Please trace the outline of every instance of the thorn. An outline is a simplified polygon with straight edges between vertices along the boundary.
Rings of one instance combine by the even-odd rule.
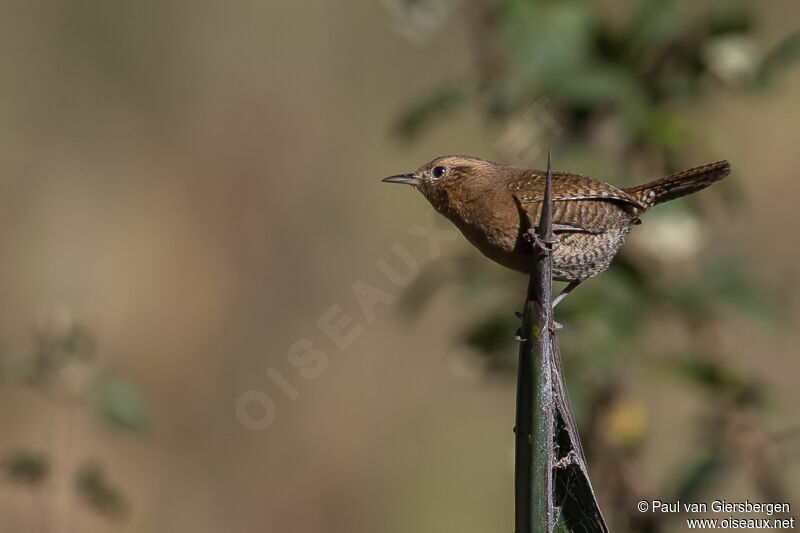
[[[522,336],[522,333],[520,328],[518,328],[515,332],[514,339],[519,342],[524,342],[528,340]]]
[[[554,321],[553,324],[553,331],[558,331],[563,329],[563,325],[561,323]]]
[[[550,174],[551,174],[551,147],[548,147],[548,154],[547,169],[547,173]]]
[[[515,311],[514,313],[515,317],[519,319],[523,319],[524,318],[524,314],[523,313],[519,311]]]

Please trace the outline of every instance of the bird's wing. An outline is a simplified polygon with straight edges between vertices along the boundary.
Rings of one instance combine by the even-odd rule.
[[[554,232],[560,233],[582,232],[596,234],[605,232],[609,228],[629,224],[634,215],[631,210],[646,208],[629,194],[607,183],[577,174],[563,172],[553,173],[552,186]],[[546,179],[544,173],[533,171],[510,181],[507,186],[512,193],[520,211],[526,215],[527,222],[532,227],[537,226],[540,217]],[[616,204],[616,208],[600,208],[599,203],[609,202]]]
[[[621,210],[596,209],[590,210],[580,209],[577,202],[564,202],[560,201],[553,204],[553,231],[557,233],[586,233],[597,234],[604,233],[608,227],[613,226],[618,218],[619,213],[614,213]],[[542,202],[538,201],[523,202],[515,196],[516,201],[524,229],[537,227],[541,216]]]
[[[553,172],[552,177],[552,198],[557,201],[580,200],[590,200],[595,199],[620,201],[642,209],[646,207],[628,193],[608,183],[578,174],[565,172]],[[507,185],[508,190],[523,203],[538,203],[543,198],[546,178],[543,171],[530,171],[513,178]]]

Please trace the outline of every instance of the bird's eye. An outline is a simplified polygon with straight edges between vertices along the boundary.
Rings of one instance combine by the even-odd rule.
[[[447,168],[443,166],[437,166],[432,169],[432,174],[436,179],[440,178],[447,172]]]

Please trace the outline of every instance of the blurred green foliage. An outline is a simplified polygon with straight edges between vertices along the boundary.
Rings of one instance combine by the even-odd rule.
[[[145,396],[134,383],[100,370],[97,365],[97,347],[94,338],[86,327],[73,319],[72,315],[64,309],[56,309],[44,314],[35,330],[34,347],[29,353],[11,354],[0,353],[0,384],[15,385],[32,388],[48,400],[73,409],[92,404],[99,419],[111,427],[131,432],[142,432],[147,430],[149,411]],[[127,503],[121,489],[109,483],[102,465],[94,462],[83,464],[75,473],[75,489],[82,500],[95,510],[114,519],[124,519],[127,515]],[[6,479],[12,483],[38,486],[46,482],[52,469],[57,467],[46,452],[22,449],[6,453],[0,463]]]
[[[6,456],[2,463],[2,469],[9,479],[14,482],[32,485],[38,485],[47,477],[49,466],[48,458],[44,453],[29,451],[31,450],[18,450]]]
[[[410,139],[461,107],[471,106],[481,108],[491,125],[520,115],[543,94],[549,99],[548,109],[566,131],[559,153],[588,142],[597,132],[598,121],[617,120],[614,134],[622,149],[659,157],[674,155],[694,140],[693,127],[678,105],[699,101],[724,88],[747,90],[763,86],[782,69],[800,57],[800,32],[790,35],[769,51],[759,52],[755,37],[756,21],[750,3],[738,1],[682,2],[675,0],[642,0],[634,3],[626,20],[618,21],[604,13],[601,3],[581,0],[537,0],[465,1],[461,2],[467,13],[469,38],[477,44],[475,72],[430,89],[399,118],[394,131]]]
[[[633,0],[622,16],[605,13],[601,3],[581,0],[462,0],[464,32],[474,45],[474,69],[425,93],[399,118],[394,132],[411,141],[459,110],[476,109],[484,115],[487,132],[496,134],[495,156],[513,164],[531,166],[552,145],[556,169],[573,160],[588,164],[590,173],[613,174],[615,184],[626,185],[625,178],[645,169],[653,178],[697,163],[697,152],[704,152],[704,132],[689,111],[723,91],[760,91],[779,78],[780,71],[800,58],[800,31],[787,36],[770,50],[760,50],[753,3],[726,0],[694,2],[671,0]],[[703,245],[704,210],[695,198],[649,213],[643,223],[669,237],[652,250],[625,247],[609,270],[578,288],[556,311],[567,330],[560,335],[570,390],[582,428],[588,456],[601,455],[607,464],[597,480],[600,492],[612,493],[611,525],[622,529],[659,531],[664,521],[644,523],[629,503],[649,494],[687,499],[721,479],[725,472],[748,463],[735,441],[766,433],[757,421],[734,433],[738,418],[767,410],[764,386],[727,363],[713,337],[718,325],[735,313],[768,324],[779,320],[771,290],[755,285],[740,252]],[[706,398],[706,410],[697,422],[695,455],[673,469],[680,474],[671,487],[648,487],[620,479],[620,472],[637,471],[644,432],[637,430],[639,407],[619,411],[620,406],[639,404],[628,392],[625,360],[647,356],[662,361],[686,389]],[[456,341],[480,354],[487,372],[512,375],[516,366],[516,349],[512,334],[518,324],[509,306],[521,304],[524,279],[471,256],[448,265],[433,263],[408,292],[404,309],[416,314],[438,287],[455,284],[476,315]],[[687,353],[670,353],[651,342],[653,321],[678,324],[688,337]],[[759,488],[780,486],[780,471],[766,461],[762,472],[751,474]],[[731,187],[735,177],[705,191],[729,205],[739,200]],[[626,433],[624,438],[607,433],[609,427]],[[691,147],[693,160],[683,159]]]
[[[121,491],[107,479],[107,475],[100,464],[93,462],[88,462],[80,467],[75,475],[75,487],[77,492],[85,502],[101,513],[113,518],[124,518],[128,511],[127,503]]]

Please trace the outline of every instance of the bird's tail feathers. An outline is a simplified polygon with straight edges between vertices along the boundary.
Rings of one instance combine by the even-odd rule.
[[[642,185],[623,189],[629,194],[649,208],[655,205],[696,192],[725,177],[730,173],[730,165],[727,161],[723,160],[678,172]]]

